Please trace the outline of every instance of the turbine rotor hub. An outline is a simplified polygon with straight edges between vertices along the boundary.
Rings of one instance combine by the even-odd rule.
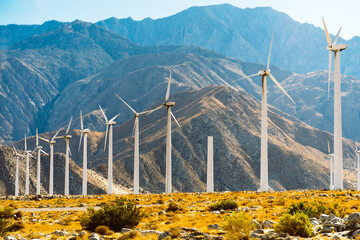
[[[175,105],[175,102],[172,102],[168,101],[170,102],[166,102],[163,104],[167,107],[171,107]]]

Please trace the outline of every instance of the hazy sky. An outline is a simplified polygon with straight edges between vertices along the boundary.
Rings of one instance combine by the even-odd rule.
[[[21,24],[40,24],[47,20],[72,21],[76,19],[87,21],[94,22],[112,17],[121,18],[131,17],[137,20],[150,17],[154,19],[169,16],[192,6],[199,6],[226,3],[228,3],[241,8],[263,6],[269,6],[279,11],[284,12],[294,19],[300,22],[307,22],[322,27],[321,16],[324,16],[330,32],[335,35],[340,26],[343,26],[341,37],[349,39],[355,36],[360,36],[360,15],[358,12],[360,8],[360,0],[250,0],[229,0],[225,1],[213,0],[106,0],[0,0],[0,25],[4,25],[12,23]]]

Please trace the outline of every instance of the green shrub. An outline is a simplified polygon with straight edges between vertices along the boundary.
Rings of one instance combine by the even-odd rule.
[[[238,204],[235,201],[231,200],[222,200],[220,201],[215,203],[210,206],[210,210],[214,211],[217,210],[236,210],[234,209],[238,208]]]
[[[107,203],[102,206],[100,210],[95,210],[92,208],[88,208],[88,213],[84,215],[81,221],[81,226],[85,229],[90,231],[94,231],[97,227],[103,225],[108,227],[115,232],[119,232],[123,228],[132,228],[138,225],[140,221],[144,216],[141,212],[139,208],[132,202],[128,202],[124,199],[118,199],[113,203]]]
[[[140,232],[136,231],[131,231],[129,232],[124,234],[119,238],[118,239],[118,240],[122,240],[137,239],[142,239],[142,236]]]
[[[109,228],[107,226],[101,225],[97,227],[96,226],[95,232],[101,235],[109,235],[110,231],[111,232]]]
[[[302,212],[298,212],[293,215],[286,213],[279,219],[279,223],[275,226],[275,230],[276,232],[280,232],[287,233],[293,236],[308,237],[312,236],[311,235],[311,224],[308,215]]]
[[[7,231],[14,232],[18,231],[24,228],[25,226],[25,224],[23,222],[19,221],[18,222],[14,222],[14,223],[7,227]]]
[[[168,206],[167,210],[165,211],[170,211],[175,212],[182,209],[181,208],[178,204],[177,204],[173,202],[171,202]]]
[[[231,240],[243,240],[250,239],[250,233],[251,231],[254,227],[252,223],[252,219],[250,215],[247,213],[243,211],[239,212],[235,212],[233,213],[229,216],[225,218],[225,222],[222,227],[225,231],[227,231],[226,235],[226,239]]]
[[[295,204],[295,203],[291,204],[287,209],[287,213],[294,215],[296,213],[303,213],[307,215],[309,218],[314,217],[318,218],[321,214],[330,214],[332,213],[339,217],[343,218],[345,216],[345,212],[344,208],[339,207],[338,203],[334,203],[332,206],[329,204],[324,204],[323,202],[319,201],[308,202],[306,201],[302,201],[300,202]]]
[[[0,209],[0,218],[4,219],[8,219],[13,217],[14,215],[14,208],[7,206],[7,207]]]

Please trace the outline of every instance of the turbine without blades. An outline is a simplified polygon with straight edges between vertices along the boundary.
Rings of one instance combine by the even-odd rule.
[[[135,194],[139,194],[139,119],[140,115],[142,115],[149,112],[150,111],[137,112],[127,103],[122,99],[119,95],[115,94],[117,98],[119,98],[134,114],[134,119],[135,117],[133,130],[134,140],[134,184],[133,193]]]
[[[171,140],[171,118],[173,118],[178,126],[180,127],[180,125],[171,111],[171,107],[175,105],[175,102],[172,102],[168,101],[170,94],[170,86],[172,77],[172,73],[170,70],[170,77],[169,75],[168,85],[165,97],[165,102],[161,105],[152,110],[147,111],[147,115],[163,107],[167,107],[167,127],[166,148],[166,167],[165,188],[165,192],[167,193],[171,193],[172,191],[172,157],[171,153],[172,155],[171,147],[172,149]]]
[[[14,145],[15,144],[12,144],[13,146],[14,151],[15,155],[13,160],[16,160],[16,164],[15,179],[15,196],[19,196],[19,157],[25,157],[25,155],[23,155],[19,154],[19,153],[16,149]]]
[[[341,101],[341,90],[340,67],[340,52],[346,49],[348,45],[342,44],[337,44],[337,40],[338,40],[341,29],[338,32],[335,38],[333,43],[331,43],[331,37],[327,28],[325,22],[324,18],[322,18],[324,26],[325,33],[326,39],[328,46],[326,47],[329,52],[329,65],[328,88],[328,97],[329,93],[331,70],[331,66],[332,52],[334,52],[334,154],[334,189],[343,189],[343,161],[342,138]]]
[[[54,135],[52,138],[48,139],[45,138],[40,136],[38,138],[48,143],[49,143],[50,153],[50,159],[49,166],[50,164],[49,175],[49,195],[53,195],[54,193],[53,189],[54,184],[53,179],[54,181],[54,145],[56,142],[55,140],[58,134],[63,128],[60,128]]]
[[[267,118],[267,76],[270,76],[271,80],[276,84],[289,99],[295,104],[294,100],[290,96],[281,85],[275,78],[271,73],[270,66],[270,62],[274,32],[272,35],[268,56],[266,68],[265,70],[260,70],[258,73],[235,80],[233,82],[241,80],[246,78],[248,79],[251,77],[258,76],[258,75],[262,76],[262,106],[261,113],[262,111],[261,118],[261,149],[260,172],[260,191],[269,191],[268,178],[268,140],[267,123],[268,125]]]
[[[29,159],[30,157],[34,157],[31,153],[33,152],[27,149],[27,138],[25,133],[24,144],[24,150],[26,158],[26,169],[25,186],[25,195],[29,195],[30,176],[29,175]]]
[[[112,194],[113,192],[113,165],[112,167],[113,161],[113,125],[117,124],[116,123],[114,120],[120,115],[120,113],[113,117],[112,119],[108,120],[103,110],[99,104],[99,107],[106,122],[106,130],[104,146],[104,152],[106,148],[106,143],[108,135],[109,133],[109,138],[108,157],[108,185],[107,194]]]
[[[80,116],[81,130],[80,129],[81,134],[79,144],[78,153],[80,150],[80,149],[82,141],[83,136],[84,136],[83,143],[83,172],[82,191],[82,195],[87,195],[87,140],[90,129],[84,129],[83,119],[81,110],[80,112]]]
[[[69,132],[72,121],[72,116],[71,118],[65,132],[63,136],[54,137],[57,138],[64,138],[66,143],[65,154],[65,170],[64,189],[64,195],[69,195],[69,155],[72,156],[69,144],[69,142],[72,137],[72,136],[68,134]]]

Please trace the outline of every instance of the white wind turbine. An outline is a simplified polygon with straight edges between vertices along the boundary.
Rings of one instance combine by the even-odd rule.
[[[139,194],[139,119],[140,115],[150,112],[151,111],[137,112],[119,96],[120,95],[115,94],[134,114],[135,119],[134,126],[134,184],[133,193],[135,194]]]
[[[59,136],[55,138],[64,138],[66,142],[66,146],[65,171],[64,188],[64,195],[69,195],[69,155],[72,155],[71,152],[69,144],[69,142],[72,137],[72,136],[68,134],[69,132],[72,120],[72,117],[71,117],[65,133],[63,136]]]
[[[82,139],[83,135],[84,136],[83,143],[83,176],[82,189],[82,193],[83,195],[87,195],[87,142],[88,134],[90,131],[90,129],[84,129],[83,122],[82,112],[80,111],[81,132],[81,133],[78,150],[79,153],[81,145]]]
[[[14,152],[15,154],[14,159],[16,159],[16,171],[15,176],[16,174],[15,179],[15,196],[19,196],[19,157],[25,157],[25,155],[22,155],[18,153],[14,145],[13,144]]]
[[[113,165],[112,167],[113,161],[113,125],[117,124],[116,123],[114,120],[120,115],[118,114],[109,121],[108,120],[103,110],[99,104],[99,107],[106,122],[107,128],[106,126],[106,131],[104,147],[104,152],[106,148],[107,136],[109,132],[109,138],[108,157],[108,187],[107,194],[112,194],[113,192]]]
[[[329,68],[328,87],[329,89],[330,82],[331,68],[332,52],[334,52],[334,189],[343,189],[343,162],[342,139],[342,133],[341,95],[341,90],[340,67],[340,52],[346,49],[348,45],[342,44],[336,44],[341,30],[341,27],[335,38],[333,43],[331,43],[331,37],[327,29],[324,19],[322,19],[323,21],[327,43],[328,43],[327,50],[329,50]]]
[[[295,103],[293,100],[280,84],[270,72],[269,65],[270,67],[270,59],[273,39],[274,33],[273,33],[271,41],[266,70],[261,70],[257,73],[240,79],[235,80],[232,82],[260,75],[262,78],[262,104],[261,127],[261,150],[260,173],[260,191],[269,191],[268,178],[268,140],[267,123],[268,125],[267,118],[267,76],[269,76],[273,81],[285,94],[295,105]]]
[[[179,127],[180,127],[180,125],[171,111],[171,107],[175,105],[175,102],[168,101],[169,99],[170,91],[171,77],[172,73],[170,70],[170,76],[168,81],[168,85],[164,103],[158,107],[152,110],[148,111],[147,115],[163,107],[167,107],[167,127],[166,148],[166,169],[165,188],[165,192],[167,193],[171,193],[172,191],[172,157],[171,146],[172,148],[171,141],[171,118],[172,116]]]
[[[48,155],[43,149],[42,151],[42,146],[39,145],[38,129],[36,129],[36,148],[35,148],[37,151],[37,188],[36,193],[37,195],[40,194],[41,186],[41,153],[45,153],[43,154]]]
[[[29,176],[30,178],[29,173],[29,158],[34,156],[32,155],[30,150],[27,150],[27,142],[26,133],[25,135],[25,140],[24,142],[25,146],[24,146],[25,148],[24,153],[25,151],[26,161],[26,176],[25,191],[25,195],[29,195],[29,183],[30,185]]]
[[[53,189],[54,183],[53,185],[54,167],[54,144],[56,143],[55,139],[60,131],[61,130],[64,128],[60,128],[56,133],[51,139],[47,139],[40,136],[38,138],[48,143],[49,143],[50,151],[50,161],[49,166],[50,164],[49,181],[49,195],[53,195]]]
[[[359,151],[356,143],[356,145],[355,156],[357,168],[357,190],[360,191],[360,149]]]
[[[330,162],[330,190],[334,189],[334,155],[335,154],[331,153],[329,141],[328,142],[328,158]]]

